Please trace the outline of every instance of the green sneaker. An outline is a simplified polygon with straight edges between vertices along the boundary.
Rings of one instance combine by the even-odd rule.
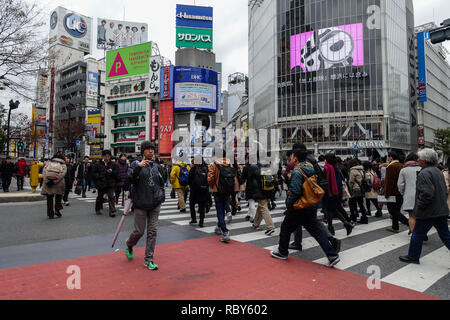
[[[127,247],[126,252],[125,250],[126,256],[128,259],[129,260],[133,259],[134,255],[133,250],[131,247]]]
[[[148,267],[151,270],[156,270],[158,269],[158,265],[154,264],[153,261],[145,261],[144,266]]]

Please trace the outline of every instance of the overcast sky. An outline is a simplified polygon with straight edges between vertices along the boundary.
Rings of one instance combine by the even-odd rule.
[[[175,63],[175,16],[176,4],[183,4],[209,6],[214,7],[214,51],[216,55],[216,62],[223,62],[223,89],[227,88],[227,76],[235,72],[248,73],[248,27],[247,23],[248,13],[247,0],[149,0],[145,1],[127,0],[35,0],[48,11],[48,19],[52,10],[59,6],[69,9],[93,18],[93,23],[95,27],[98,17],[120,20],[148,23],[149,27],[149,41],[154,41],[158,44],[161,54]],[[433,21],[438,24],[450,16],[450,0],[414,0],[415,14],[415,24],[418,25]],[[24,102],[21,107],[21,111],[31,114],[31,103]],[[0,96],[0,102],[6,105],[11,97]],[[97,58],[103,57],[103,52],[95,49],[93,55]],[[96,37],[96,27],[91,30],[91,37]],[[91,46],[94,47],[95,39],[91,39]]]

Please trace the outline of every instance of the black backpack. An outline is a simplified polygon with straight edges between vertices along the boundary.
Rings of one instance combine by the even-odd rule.
[[[208,168],[205,166],[196,166],[195,169],[195,176],[194,176],[192,188],[201,192],[207,192],[209,187],[207,179],[208,172]]]
[[[235,184],[236,170],[231,166],[227,166],[227,167],[219,165],[216,161],[215,164],[219,169],[219,181],[217,186],[218,192],[221,196],[229,197],[230,196],[234,193],[235,188]]]
[[[315,163],[313,167],[317,176],[317,182],[320,187],[327,193],[328,192],[329,184],[324,172],[323,171],[317,163]]]
[[[372,189],[372,184],[370,180],[366,178],[366,173],[364,170],[362,173],[362,182],[360,186],[362,194],[363,193],[367,193],[371,191]]]

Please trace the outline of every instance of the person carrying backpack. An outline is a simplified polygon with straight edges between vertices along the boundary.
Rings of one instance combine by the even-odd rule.
[[[348,184],[351,197],[349,203],[351,214],[351,220],[356,222],[358,215],[358,205],[362,212],[362,216],[358,222],[358,223],[363,224],[368,224],[367,212],[364,206],[364,200],[365,192],[371,190],[367,190],[366,184],[364,184],[364,168],[357,159],[351,159],[349,163],[350,172]]]
[[[189,172],[189,185],[191,190],[190,193],[190,201],[191,225],[197,223],[195,205],[198,204],[199,210],[200,219],[198,224],[201,229],[204,225],[204,220],[206,207],[208,203],[210,195],[209,195],[208,172],[208,168],[202,157],[202,156],[197,155],[193,162],[193,166]],[[201,164],[195,164],[196,162]]]
[[[65,159],[62,153],[57,153],[45,166],[43,170],[43,186],[41,192],[41,194],[46,196],[47,200],[47,215],[49,219],[54,219],[54,215],[60,218],[63,215],[59,211],[63,209],[62,202],[63,195],[65,191],[65,176],[67,172],[67,168],[65,164]]]
[[[321,200],[317,196],[319,191],[323,195],[325,191],[314,181],[316,178],[314,169],[307,165],[307,151],[299,149],[295,149],[292,162],[294,165],[294,170],[290,179],[289,194],[286,200],[286,205],[287,209],[284,220],[281,226],[278,250],[269,252],[272,257],[282,260],[288,260],[290,235],[297,229],[303,226],[319,244],[329,260],[329,267],[335,266],[340,260],[338,252],[329,238],[326,231],[324,231],[316,217],[316,210],[313,205]],[[303,204],[300,208],[296,205],[300,202]]]
[[[373,169],[373,164],[367,161],[363,163],[365,175],[365,179],[368,181],[367,185],[370,186],[370,191],[365,193],[366,205],[369,217],[370,215],[371,217],[370,203],[373,203],[377,211],[374,217],[380,217],[383,215],[378,203],[378,192],[381,187],[381,181],[378,177],[377,173]]]
[[[178,163],[180,164],[174,164],[172,170],[170,174],[170,181],[172,188],[176,191],[178,198],[178,206],[181,214],[186,212],[186,202],[185,198],[187,186],[189,185],[189,175],[190,167],[183,162]]]
[[[257,205],[256,212],[252,226],[256,231],[259,227],[261,222],[264,219],[266,226],[265,235],[272,235],[275,231],[275,226],[270,215],[269,207],[268,207],[271,195],[274,189],[274,178],[270,166],[263,166],[259,163],[256,165],[250,165],[245,176],[250,197],[256,201]]]
[[[229,231],[226,227],[225,216],[226,207],[230,205],[228,202],[230,198],[235,192],[239,191],[239,183],[236,175],[236,171],[231,164],[231,161],[226,156],[226,151],[223,151],[222,157],[216,155],[216,161],[215,161],[209,165],[208,174],[208,183],[213,193],[217,213],[218,223],[214,233],[223,235],[220,240],[222,242],[229,242],[230,238],[229,235]]]

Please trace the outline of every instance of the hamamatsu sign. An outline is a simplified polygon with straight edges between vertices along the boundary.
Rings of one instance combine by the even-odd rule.
[[[207,7],[183,5],[177,5],[176,18],[176,47],[180,48],[187,47],[193,47],[203,49],[213,49],[213,7]]]
[[[106,63],[106,72],[107,80],[117,79],[141,75],[149,73],[150,60],[152,43],[148,42],[143,44],[110,51],[107,52]]]

